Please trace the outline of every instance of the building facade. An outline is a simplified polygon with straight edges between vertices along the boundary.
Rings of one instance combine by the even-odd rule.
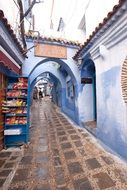
[[[24,61],[25,57],[23,55],[24,50],[23,49],[14,33],[14,32],[8,22],[4,15],[3,11],[0,10],[0,151],[3,147],[4,141],[4,116],[2,113],[2,103],[5,99],[5,90],[7,86],[9,76],[10,77],[15,77],[20,75],[21,73],[21,66]]]
[[[25,36],[27,47],[26,52],[23,50],[6,19],[5,19],[2,11],[0,11],[0,67],[1,92],[2,95],[6,86],[6,79],[10,76],[21,76],[28,77],[29,79],[31,95],[30,99],[32,99],[32,93],[35,85],[45,74],[49,76],[49,80],[52,85],[52,101],[66,114],[75,122],[82,127],[84,127],[110,148],[118,154],[127,159],[127,121],[126,105],[127,101],[127,82],[126,84],[127,76],[127,26],[127,0],[122,0],[114,7],[112,11],[108,13],[106,18],[104,18],[102,23],[100,23],[82,46],[78,43],[61,39],[57,39],[40,37],[39,32],[33,31],[33,33],[36,32],[39,36],[29,35]],[[1,113],[1,146],[2,148],[3,136],[3,118]],[[24,58],[27,52],[27,59]]]
[[[127,2],[125,1],[120,1],[118,5],[114,7],[112,12],[110,12],[104,20],[103,20],[85,43],[83,47],[78,51],[74,58],[79,62],[79,66],[81,73],[81,79],[83,82],[80,93],[80,98],[82,106],[81,107],[81,116],[80,120],[82,125],[83,125],[88,129],[98,138],[109,147],[114,150],[121,155],[127,158],[127,151],[126,153],[127,145],[127,129],[126,96],[126,71],[127,41]],[[94,121],[97,125],[92,125]]]
[[[28,36],[26,42],[27,40],[27,45],[29,48],[32,47],[28,53],[27,52],[28,58],[24,63],[22,68],[23,74],[23,76],[28,76],[30,81],[31,89],[32,91],[38,79],[38,77],[41,77],[44,73],[48,73],[49,74],[53,84],[52,95],[53,101],[60,107],[62,111],[71,117],[75,122],[79,123],[78,110],[78,90],[80,83],[80,76],[78,67],[72,57],[76,52],[79,48],[80,44],[75,43],[70,41],[70,42],[58,39],[45,38],[41,38],[37,42],[32,36]]]

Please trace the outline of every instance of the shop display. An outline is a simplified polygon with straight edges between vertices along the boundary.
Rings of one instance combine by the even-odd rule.
[[[4,135],[5,147],[12,146],[18,146],[24,144],[28,142],[28,138],[29,118],[28,99],[28,79],[26,78],[21,77],[19,78],[11,78],[9,83],[7,87],[6,94],[6,101],[5,99],[2,103],[2,112],[3,112],[5,116],[5,120]],[[12,130],[13,132],[10,131]],[[19,131],[18,133],[16,132]]]
[[[10,125],[21,124],[26,124],[27,122],[27,118],[25,117],[7,117],[5,121],[5,125],[9,125],[8,124]]]
[[[15,90],[9,90],[7,93],[7,97],[27,97],[27,93],[26,90],[17,90],[19,91]]]
[[[27,78],[18,78],[18,82],[13,83],[9,83],[8,85],[8,89],[24,89],[28,87],[28,83]]]
[[[18,106],[16,107],[20,106],[18,107],[22,106],[26,106],[26,101],[24,101],[21,99],[15,99],[11,100],[3,101],[2,106],[4,110],[4,106],[5,108],[8,107],[15,107]]]

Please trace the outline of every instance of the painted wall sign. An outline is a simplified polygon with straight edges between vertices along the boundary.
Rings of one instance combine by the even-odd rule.
[[[41,44],[37,44],[34,49],[34,54],[35,56],[46,57],[56,58],[67,59],[67,48],[65,47],[54,45]]]
[[[92,82],[92,78],[81,78],[81,83],[84,84],[91,84]]]

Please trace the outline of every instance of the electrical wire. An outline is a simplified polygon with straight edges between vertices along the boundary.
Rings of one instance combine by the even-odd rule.
[[[23,23],[21,22],[22,23],[18,23],[18,17],[20,12],[20,8],[19,7],[15,1],[16,0],[13,0],[13,1],[18,8],[18,10],[19,10],[17,14],[15,24],[16,22],[16,26],[14,30],[16,34],[19,33],[20,33],[19,26],[19,24]],[[33,26],[32,22],[30,22],[27,18],[26,16],[25,18],[28,23],[29,21],[30,26]]]
[[[50,16],[50,29],[53,29],[53,23],[52,18],[54,6],[54,0],[52,0],[51,15]]]
[[[18,8],[19,10],[19,7],[17,3],[16,4],[15,0],[13,0],[13,1]]]

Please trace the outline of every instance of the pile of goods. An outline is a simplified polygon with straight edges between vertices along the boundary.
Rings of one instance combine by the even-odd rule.
[[[27,112],[27,108],[12,108],[4,107],[2,111],[2,113],[16,114],[26,114]]]
[[[7,93],[7,97],[27,97],[27,93],[26,90],[17,90],[19,91],[15,90],[9,90]]]
[[[28,88],[28,83],[27,78],[20,78],[18,79],[19,81],[15,83],[11,83],[8,85],[8,89],[24,89]]]
[[[2,104],[2,113],[13,113],[10,111],[15,110],[18,114],[19,112],[22,113],[26,113],[26,109],[22,108],[17,109],[17,110],[13,108],[10,107],[19,107],[26,106],[26,101],[25,101],[21,99],[16,99],[18,100],[12,99],[14,100],[3,101]]]
[[[2,102],[2,106],[5,107],[18,106],[26,106],[26,102],[21,99],[14,99],[12,100],[4,101]]]
[[[7,117],[5,123],[7,125],[21,124],[26,124],[27,122],[27,121],[26,117]]]

